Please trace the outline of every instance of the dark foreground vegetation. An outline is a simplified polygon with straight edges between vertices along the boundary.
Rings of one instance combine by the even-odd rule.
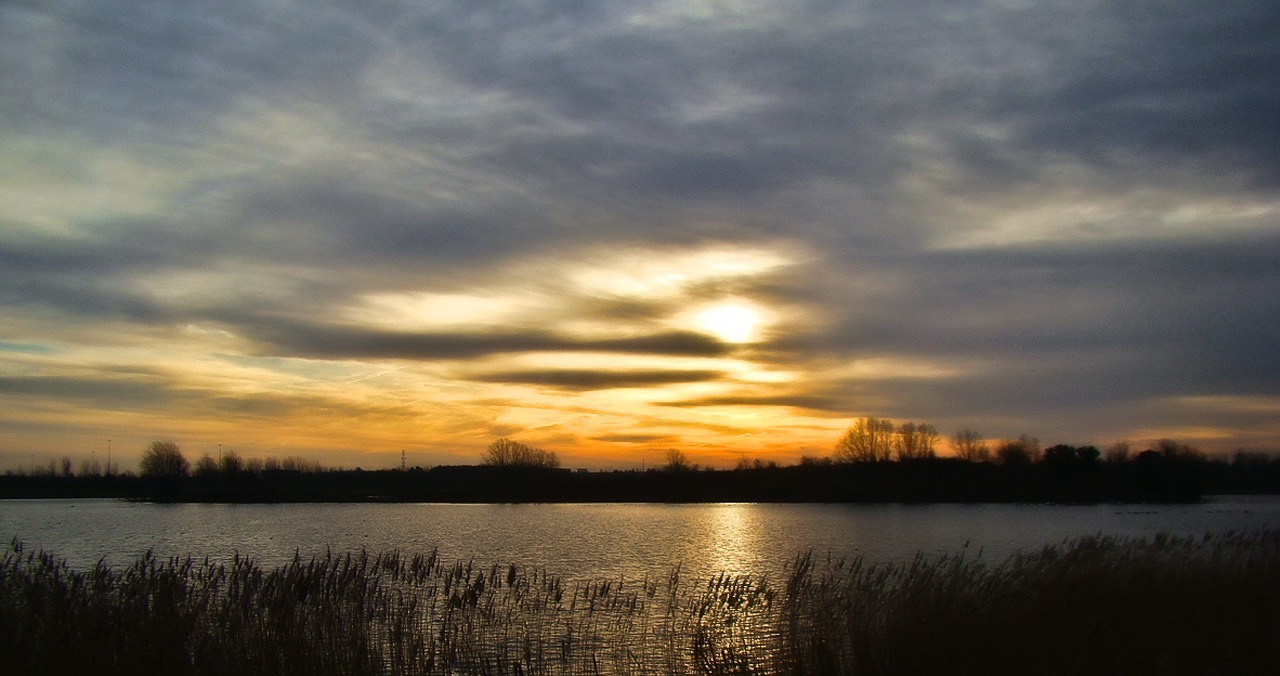
[[[145,556],[128,568],[73,570],[51,553],[27,551],[17,542],[0,559],[0,661],[9,673],[34,674],[597,674],[1271,674],[1280,658],[1280,531],[1187,538],[1121,539],[1095,536],[993,562],[969,552],[888,564],[800,555],[780,578],[750,575],[687,580],[678,569],[660,578],[568,582],[533,568],[440,561],[435,554],[335,554],[267,569],[241,557],[225,563]]]

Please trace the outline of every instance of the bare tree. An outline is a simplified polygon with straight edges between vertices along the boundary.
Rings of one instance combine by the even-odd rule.
[[[1106,448],[1104,455],[1104,461],[1108,463],[1124,463],[1129,461],[1131,453],[1131,448],[1129,442],[1125,441],[1117,441]]]
[[[189,471],[189,464],[174,441],[153,441],[143,454],[140,465],[142,476],[167,477],[185,477]]]
[[[954,454],[957,458],[970,462],[986,462],[991,460],[991,449],[979,433],[968,428],[964,428],[951,437],[951,447]]]
[[[694,468],[683,451],[673,448],[667,450],[665,455],[666,461],[662,468],[665,471],[687,471]]]
[[[217,474],[218,470],[218,463],[207,453],[201,456],[195,464],[193,474],[198,477],[211,477]]]
[[[907,422],[898,427],[893,440],[894,452],[898,460],[916,460],[933,458],[936,454],[935,450],[939,437],[936,429],[932,424]]]
[[[892,421],[873,417],[857,418],[836,445],[833,458],[838,462],[868,462],[885,461],[891,459],[894,428]]]
[[[1171,460],[1202,461],[1208,460],[1205,454],[1196,447],[1170,439],[1162,439],[1157,442],[1156,450],[1160,452],[1163,456]]]
[[[238,475],[244,468],[244,464],[242,458],[233,450],[229,450],[224,454],[222,454],[219,464],[219,471],[224,475]]]
[[[318,461],[300,456],[292,456],[281,459],[276,459],[278,463],[278,469],[284,471],[317,473],[323,471],[323,467]]]
[[[524,467],[557,468],[561,465],[558,456],[553,452],[538,448],[504,437],[491,442],[485,451],[482,460],[483,465],[506,467]]]

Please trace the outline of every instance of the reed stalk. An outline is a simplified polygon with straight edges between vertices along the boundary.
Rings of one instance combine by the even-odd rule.
[[[441,561],[437,553],[334,552],[268,569],[238,554],[226,562],[145,555],[128,567],[75,570],[52,553],[29,550],[16,540],[0,558],[0,661],[9,673],[322,674],[1150,674],[1271,674],[1280,654],[1280,531],[1136,539],[1093,536],[991,562],[969,552],[884,563],[799,554],[775,583],[767,572],[688,580],[678,568],[661,577],[566,580],[537,567]]]

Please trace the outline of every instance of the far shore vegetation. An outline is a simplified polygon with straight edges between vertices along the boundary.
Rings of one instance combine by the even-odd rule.
[[[137,472],[86,464],[77,473],[69,456],[45,467],[0,475],[0,498],[107,497],[164,501],[256,502],[340,501],[460,502],[603,502],[636,501],[697,502],[1194,502],[1211,493],[1280,493],[1280,457],[1241,449],[1231,456],[1211,457],[1187,444],[1165,439],[1139,452],[1122,441],[1105,448],[1060,444],[1044,447],[1031,435],[994,442],[967,428],[950,437],[950,455],[939,455],[940,435],[931,424],[908,422],[899,424],[873,417],[856,419],[827,457],[804,457],[794,466],[745,459],[732,469],[699,468],[679,449],[668,449],[664,464],[644,470],[587,471],[563,468],[557,453],[504,437],[491,442],[480,457],[480,464],[371,470],[326,468],[306,458],[242,458],[233,451],[199,457],[193,464],[174,441],[154,441],[143,453]]]
[[[786,570],[690,579],[678,568],[653,577],[567,580],[515,563],[440,560],[436,552],[336,552],[271,568],[238,556],[221,561],[145,556],[128,566],[74,569],[53,553],[29,550],[16,541],[0,557],[0,662],[13,674],[386,674],[988,674],[1254,675],[1274,673],[1280,651],[1280,531],[1137,539],[1091,536],[993,561],[969,550],[902,561],[833,560],[815,553],[800,553]]]

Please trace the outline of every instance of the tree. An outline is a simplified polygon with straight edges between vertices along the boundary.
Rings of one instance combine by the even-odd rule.
[[[1076,448],[1077,462],[1082,466],[1087,467],[1091,467],[1095,466],[1099,463],[1101,455],[1101,451],[1093,445],[1089,445]]]
[[[688,459],[686,454],[681,450],[672,448],[666,451],[666,461],[662,468],[665,471],[679,472],[680,471],[689,471],[693,468]]]
[[[1101,452],[1092,445],[1077,447],[1066,444],[1057,444],[1044,450],[1041,464],[1049,468],[1051,472],[1061,477],[1075,476],[1079,471],[1090,471],[1097,465]]]
[[[561,465],[557,455],[553,452],[538,448],[504,437],[491,442],[483,454],[482,463],[489,466],[508,467],[557,468]]]
[[[935,447],[939,438],[936,428],[930,424],[907,422],[899,426],[893,439],[894,452],[898,460],[912,460],[929,459],[935,457]]]
[[[991,458],[991,449],[979,433],[968,428],[964,428],[951,437],[951,448],[956,458],[970,462],[988,462]]]
[[[1106,448],[1104,457],[1106,462],[1114,464],[1124,463],[1129,461],[1131,453],[1131,448],[1129,442],[1125,441],[1117,441]]]
[[[891,458],[894,427],[892,421],[873,417],[865,417],[857,419],[836,444],[834,458],[837,462],[867,462],[886,461]]]
[[[206,478],[211,477],[217,474],[218,468],[217,462],[207,453],[201,456],[196,462],[193,473],[197,477]]]
[[[172,441],[153,441],[143,454],[140,465],[142,476],[173,478],[187,476],[189,469],[188,462],[182,454],[177,444]]]
[[[1026,434],[1022,434],[1017,440],[1003,442],[996,450],[996,457],[999,463],[1006,466],[1023,465],[1029,464],[1038,460],[1040,453],[1040,447],[1039,440]]]
[[[239,474],[243,469],[243,462],[239,455],[233,450],[229,450],[220,458],[219,467],[220,473],[227,476],[234,476]]]
[[[1171,439],[1162,439],[1158,441],[1156,449],[1165,457],[1171,460],[1191,462],[1202,462],[1207,461],[1207,457],[1198,449],[1190,445],[1181,443]]]

